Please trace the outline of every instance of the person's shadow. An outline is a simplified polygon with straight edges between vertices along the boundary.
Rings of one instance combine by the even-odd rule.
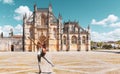
[[[104,51],[100,50],[96,50],[93,52],[104,52],[111,53],[120,54],[120,51],[106,51],[108,50]]]
[[[52,74],[52,72],[40,72],[42,73],[36,72],[36,74]]]

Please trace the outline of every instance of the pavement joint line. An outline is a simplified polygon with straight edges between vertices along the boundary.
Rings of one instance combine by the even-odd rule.
[[[33,67],[27,66],[0,66],[0,68],[31,68]]]
[[[100,73],[104,73],[110,71],[112,71],[120,69],[120,65],[119,68],[116,68],[116,66],[112,67],[111,66],[111,69],[107,68],[109,69],[102,69],[101,71],[93,72],[87,72],[83,71],[73,70],[66,69],[62,67],[55,67],[54,69],[62,70],[67,71],[74,72],[78,72],[79,73],[80,72],[88,74],[92,73],[93,74]],[[70,68],[69,66],[68,68]],[[90,68],[91,68],[91,67],[90,66]],[[103,66],[103,68],[104,68],[104,67]]]
[[[116,70],[120,69],[120,68],[113,67],[109,69],[104,69],[100,71],[96,72],[93,73],[104,73]]]
[[[21,72],[25,72],[35,70],[37,69],[28,69],[26,70],[22,70],[9,72],[0,73],[1,74],[13,74]],[[51,73],[52,73],[52,72],[51,71]]]
[[[60,70],[72,72],[82,73],[80,72],[88,74],[90,73],[88,72],[77,70],[71,70],[67,69],[57,68],[57,70]]]
[[[2,73],[3,74],[11,74],[16,73],[29,71],[34,70],[32,69],[28,69],[26,70],[21,70],[17,71],[7,72]],[[0,73],[0,74],[1,74],[1,73]]]
[[[56,68],[105,68],[106,66],[56,66]],[[109,67],[114,67],[112,66],[107,66]]]
[[[115,67],[117,67],[113,65],[113,66],[112,65],[110,66],[106,65],[108,66],[103,65],[105,66],[57,66],[54,68],[109,68],[112,67],[110,68]],[[120,67],[119,65],[118,67]]]

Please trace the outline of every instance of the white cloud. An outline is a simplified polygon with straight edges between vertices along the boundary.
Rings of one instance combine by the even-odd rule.
[[[106,24],[104,20],[98,22],[94,19],[93,18],[91,24],[100,25],[105,25]]]
[[[14,29],[15,34],[22,34],[23,30],[23,29],[22,25],[18,24]]]
[[[0,34],[2,31],[2,27],[0,25]]]
[[[114,30],[106,33],[92,32],[91,35],[91,40],[96,41],[115,41],[120,40],[120,29],[116,29]]]
[[[116,23],[117,22],[119,18],[113,14],[110,14],[108,17],[100,21],[96,21],[96,19],[93,19],[91,23],[91,24],[96,25],[103,25],[104,26],[109,24]]]
[[[112,27],[120,27],[120,22],[115,22],[117,23],[113,23],[108,26]]]
[[[14,0],[0,0],[1,1],[5,4],[14,4]]]
[[[13,12],[15,12],[14,19],[18,20],[22,20],[23,16],[23,15],[27,14],[27,16],[30,16],[32,14],[32,10],[31,12],[28,6],[19,6],[19,8],[18,8]]]
[[[18,24],[18,25],[14,27],[10,25],[8,25],[0,26],[0,33],[3,32],[3,35],[6,37],[8,37],[10,32],[10,29],[12,29],[14,34],[19,35],[17,34],[21,35],[20,34],[22,35],[22,25]]]
[[[0,33],[3,32],[4,34],[4,36],[9,36],[10,30],[11,29],[13,29],[13,26],[9,25],[3,25],[5,26],[0,26],[1,28],[0,29]]]
[[[112,14],[111,15],[110,14],[106,20],[108,22],[113,23],[117,21],[118,21],[118,17]]]

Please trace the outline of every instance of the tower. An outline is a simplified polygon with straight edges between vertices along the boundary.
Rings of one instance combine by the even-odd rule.
[[[27,50],[25,48],[25,28],[27,16],[26,13],[23,17],[23,34],[22,38],[23,50],[23,51]]]
[[[62,35],[61,37],[62,24],[62,18],[60,14],[58,15],[57,24],[57,40],[56,44],[57,50],[58,51],[62,49],[61,46],[61,42],[62,38],[61,40]]]
[[[33,17],[33,21],[32,24],[30,28],[30,36],[37,44],[36,36],[37,38],[36,31],[37,33],[35,26],[36,28],[37,23],[36,25],[37,17],[36,19],[37,15],[36,12],[37,14],[37,7],[35,3],[34,5]],[[30,41],[30,46],[32,49],[32,51],[36,51],[35,44],[34,43]]]
[[[89,51],[91,47],[90,46],[90,25],[88,25],[87,29],[86,33],[87,31],[86,35],[87,33],[86,38],[86,51]]]
[[[60,49],[58,50],[63,50],[63,41],[62,43],[63,38],[62,40],[63,31],[62,18],[61,14],[59,13],[58,17],[59,23],[59,29],[60,41]]]

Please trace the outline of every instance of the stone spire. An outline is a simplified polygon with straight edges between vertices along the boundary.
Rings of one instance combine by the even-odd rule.
[[[37,7],[35,3],[34,5],[34,12],[38,11],[37,10]]]
[[[62,17],[60,13],[59,12],[58,19],[59,23],[57,24],[61,27],[59,28],[62,28]]]
[[[62,16],[59,12],[58,19],[62,20]]]
[[[52,5],[53,4],[49,3],[49,12],[52,12]]]
[[[27,18],[27,14],[25,13],[23,16],[23,21]]]
[[[89,24],[87,29],[88,29],[89,32],[90,28],[90,26]]]

